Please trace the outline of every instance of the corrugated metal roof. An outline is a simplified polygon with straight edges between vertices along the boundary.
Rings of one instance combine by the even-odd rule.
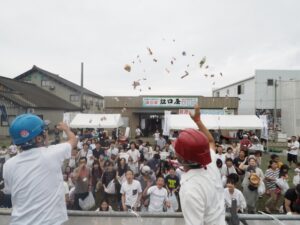
[[[33,84],[28,83],[4,77],[0,77],[0,83],[12,91],[5,91],[7,90],[0,91],[1,95],[2,96],[24,107],[41,108],[58,109],[62,109],[70,111],[75,111],[80,110],[80,108],[54,95]]]

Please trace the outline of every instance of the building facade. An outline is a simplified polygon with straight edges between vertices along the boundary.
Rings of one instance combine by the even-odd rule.
[[[264,114],[268,116],[268,125],[270,130],[274,130],[274,126],[278,130],[291,135],[300,134],[300,110],[298,97],[300,85],[300,70],[256,70],[254,76],[248,78],[223,87],[219,88],[213,90],[213,96],[218,96],[222,97],[226,96],[231,97],[237,97],[240,99],[239,104],[238,114],[262,115]],[[275,108],[276,110],[276,116],[275,113]]]
[[[157,129],[162,131],[164,120],[164,112],[169,110],[173,114],[185,114],[194,108],[195,103],[201,105],[201,114],[236,114],[238,107],[238,98],[220,98],[197,96],[136,96],[138,97],[130,96],[125,97],[112,96],[108,97],[104,97],[105,101],[105,113],[121,113],[125,128],[126,126],[130,127],[132,137],[137,126],[141,128],[145,136],[151,136]]]
[[[31,67],[33,68],[16,77],[15,79],[18,80],[34,84],[40,87],[46,91],[61,98],[77,107],[82,107],[82,112],[87,113],[100,113],[104,111],[104,100],[102,96],[87,89],[83,88],[83,89],[78,85],[70,81],[65,79],[58,75],[47,71],[40,68],[36,66]],[[81,91],[83,95],[82,98],[82,105],[81,102]]]
[[[37,115],[41,117],[42,119],[52,121],[48,128],[52,129],[58,122],[62,121],[64,112],[70,112],[72,111],[79,112],[80,108],[54,95],[50,94],[46,91],[32,84],[3,77],[0,77],[0,115],[1,119],[0,124],[0,136],[4,137],[9,135],[8,129],[11,123],[15,118],[18,115],[25,113],[32,113]]]

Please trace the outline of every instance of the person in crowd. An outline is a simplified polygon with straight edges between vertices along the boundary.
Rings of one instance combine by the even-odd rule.
[[[141,204],[141,210],[145,212],[149,204],[149,197],[146,193],[147,186],[148,187],[150,187],[156,184],[155,183],[156,178],[154,174],[154,173],[149,166],[145,165],[141,168],[141,173],[138,177],[137,180],[140,182],[143,194],[142,193]]]
[[[136,146],[135,142],[131,142],[130,144],[130,148],[127,152],[130,157],[129,158],[129,165],[130,167],[132,163],[135,168],[134,171],[136,173],[138,173],[138,167],[139,169],[138,165],[140,158],[140,153],[137,148],[137,144]],[[132,161],[131,163],[130,159],[131,157]]]
[[[264,150],[263,146],[264,145],[260,144],[259,139],[257,136],[253,136],[252,141],[252,145],[248,148],[249,150],[249,155],[255,154],[256,150],[257,151],[263,152]]]
[[[245,210],[247,206],[247,204],[244,196],[241,191],[236,188],[236,185],[238,181],[238,176],[236,180],[236,178],[233,177],[235,176],[229,175],[226,183],[226,187],[224,190],[225,201],[225,205],[226,211],[230,211],[230,209],[232,205],[232,201],[234,198],[237,202],[237,212],[239,213],[243,213]]]
[[[134,180],[134,175],[133,171],[129,170],[126,173],[126,181],[122,184],[120,192],[122,195],[122,205],[123,211],[130,211],[128,210],[138,211],[140,208],[140,203],[142,195],[142,190],[140,182],[136,180]]]
[[[170,203],[168,199],[168,193],[166,189],[164,187],[164,178],[160,176],[156,178],[156,185],[152,186],[147,186],[147,188],[145,191],[145,196],[143,197],[150,196],[148,211],[149,212],[163,212],[164,208],[165,207],[169,208],[170,207]]]
[[[111,141],[109,149],[106,151],[106,156],[107,154],[108,158],[111,158],[112,154],[113,155],[117,156],[119,152],[119,150],[116,146],[116,142],[114,140],[112,141]]]
[[[239,156],[233,160],[233,163],[238,175],[240,176],[240,180],[242,181],[244,177],[245,173],[246,172],[238,167],[242,164],[240,163],[244,163],[244,165],[247,165],[248,164],[246,154],[245,156],[245,151],[241,150],[239,153]]]
[[[237,173],[233,164],[233,160],[231,158],[227,158],[224,165],[222,166],[221,173],[222,179],[223,181],[223,177],[227,178],[230,174],[237,174]]]
[[[150,159],[147,163],[147,165],[152,169],[150,170],[154,171],[155,175],[157,175],[159,171],[161,162],[160,157],[161,156],[157,153],[155,153],[152,159]]]
[[[287,152],[288,150],[287,157],[287,161],[289,162],[290,168],[292,165],[293,162],[296,165],[298,161],[297,160],[299,149],[299,142],[297,140],[296,136],[292,136],[291,139],[291,141],[292,142],[288,143],[288,147]]]
[[[243,161],[238,168],[245,171],[245,175],[242,183],[243,189],[243,193],[245,197],[247,204],[247,209],[250,214],[256,213],[256,204],[259,196],[258,191],[259,184],[264,181],[264,175],[262,171],[257,165],[256,160],[254,156],[249,156],[248,161],[248,165],[246,165]]]
[[[271,213],[271,211],[273,211],[277,210],[276,207],[277,206],[280,195],[280,189],[278,192],[278,188],[276,184],[276,181],[279,177],[279,170],[278,165],[276,161],[271,160],[269,163],[268,169],[266,170],[265,174],[266,194],[270,196],[269,197],[267,201],[265,203],[265,209],[267,213]]]
[[[180,184],[178,176],[176,174],[175,169],[174,167],[170,167],[169,172],[169,173],[165,178],[165,184],[167,185],[165,185],[168,192],[169,193],[176,193],[174,194],[178,195],[180,186]]]
[[[160,134],[159,138],[156,142],[156,145],[159,146],[160,149],[163,149],[166,143],[166,141],[162,134]]]
[[[143,134],[139,126],[137,126],[137,128],[135,130],[135,138],[137,139],[141,138],[142,135],[143,137]]]
[[[111,207],[106,199],[105,199],[101,201],[98,208],[95,210],[98,212],[111,212],[113,211],[112,207]]]
[[[296,209],[294,208],[295,204],[300,204],[300,185],[299,183],[296,187],[288,189],[286,193],[285,192],[284,201],[284,208],[283,206],[284,211],[287,215],[291,215],[296,212]]]
[[[155,133],[153,135],[155,143],[156,145],[158,140],[159,140],[160,134],[160,133],[158,129],[157,129]]]
[[[226,158],[231,158],[233,161],[235,158],[235,154],[234,156],[233,148],[232,147],[228,147],[226,151],[225,158],[228,159]]]
[[[100,161],[99,160],[100,155],[105,156],[105,149],[101,147],[101,145],[100,141],[95,141],[95,148],[91,151],[93,152],[94,160]]]
[[[86,142],[84,142],[82,146],[82,149],[78,152],[77,156],[77,160],[79,163],[80,158],[85,157],[87,160],[87,166],[91,168],[94,160],[93,151],[89,149],[89,144]]]
[[[254,153],[254,157],[256,158],[257,166],[260,167],[261,167],[262,163],[262,151],[258,150],[257,149]]]
[[[237,142],[233,142],[231,147],[232,147],[234,155],[234,159],[235,158],[239,156],[239,152],[240,148],[238,143]]]
[[[121,184],[125,181],[125,175],[128,169],[129,169],[125,158],[121,158],[118,160],[117,169],[117,178]]]
[[[223,155],[223,150],[224,150],[222,145],[218,145],[217,148],[216,155],[216,159],[220,159],[222,162],[222,164],[225,164],[225,160],[226,158],[224,153]]]
[[[98,182],[101,182],[101,179],[103,172],[100,165],[99,161],[94,161],[92,168],[91,175],[92,182],[92,186],[91,188],[94,195],[95,193],[96,186]]]
[[[283,163],[280,158],[277,154],[273,154],[270,156],[270,160],[272,160],[276,162],[277,164],[277,166],[280,170],[281,168],[283,164]]]
[[[104,167],[105,169],[102,178],[102,182],[104,189],[105,193],[105,197],[107,200],[110,206],[112,206],[113,210],[116,211],[118,210],[118,205],[117,200],[118,202],[117,190],[117,186],[116,171],[112,162],[108,161],[107,160]]]
[[[248,149],[252,146],[252,143],[249,139],[247,134],[245,134],[244,133],[243,138],[240,142],[240,148],[245,150],[248,151]],[[248,156],[248,152],[247,151],[247,154]]]
[[[82,210],[79,204],[79,199],[80,199],[84,200],[92,189],[92,183],[91,172],[88,166],[87,165],[87,158],[85,157],[81,157],[79,160],[79,166],[74,170],[73,174],[75,182],[74,207],[77,210]]]
[[[296,187],[299,183],[300,185],[300,164],[298,161],[297,166],[294,171],[295,173],[294,177],[293,178],[293,183]]]
[[[67,174],[63,174],[63,184],[64,188],[65,202],[68,209],[70,205],[70,200],[69,196],[70,188],[68,184],[68,176]]]

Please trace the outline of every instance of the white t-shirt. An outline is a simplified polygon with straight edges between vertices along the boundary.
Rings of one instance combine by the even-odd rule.
[[[186,225],[225,225],[225,215],[224,202],[221,200],[224,199],[224,190],[221,179],[220,174],[216,165],[216,157],[215,153],[211,150],[212,161],[207,167],[207,169],[202,168],[200,169],[192,169],[185,173],[181,177],[181,184],[180,195],[181,205]]]
[[[221,176],[228,176],[228,175],[233,173],[236,174],[237,174],[236,170],[235,170],[234,166],[233,166],[229,168],[226,166],[226,164],[222,166],[221,172]]]
[[[69,188],[68,183],[64,181],[63,183],[64,187],[64,191],[65,189],[64,194],[66,194],[64,195],[69,194]]]
[[[129,149],[131,150],[128,150],[127,152],[131,157],[133,160],[134,163],[135,161],[135,165],[138,165],[138,160],[140,156],[140,153],[137,149],[133,150]]]
[[[150,195],[150,201],[148,209],[149,212],[163,212],[163,210],[164,202],[167,201],[168,197],[168,193],[166,189],[164,188],[159,189],[157,186],[153,186],[149,188],[147,192],[147,195]]]
[[[126,152],[121,152],[120,151],[119,156],[120,159],[124,158],[126,161],[127,164],[128,162],[129,154]]]
[[[117,148],[109,148],[106,153],[108,157],[112,157],[110,156],[113,155],[117,156],[119,152],[119,149]]]
[[[34,225],[56,225],[61,224],[68,219],[65,202],[63,178],[61,168],[64,160],[71,157],[71,151],[72,147],[68,142],[56,145],[52,145],[48,147],[42,147],[24,151],[7,161],[4,165],[3,175],[5,182],[5,188],[12,196],[12,202],[13,208],[10,225],[23,225],[27,224]]]
[[[136,180],[132,180],[134,181],[130,184],[129,185],[127,181],[122,184],[120,192],[121,194],[125,194],[125,205],[133,207],[137,206],[138,207],[140,206],[140,202],[137,203],[138,198],[138,194],[143,192],[142,191],[142,190],[140,182]]]
[[[159,132],[155,132],[157,133],[154,133],[154,136],[153,134],[155,141],[159,140],[160,134]]]
[[[141,130],[138,128],[137,127],[135,131],[136,135],[137,136],[141,136]]]
[[[246,201],[241,191],[235,188],[233,194],[230,193],[227,187],[226,189],[225,187],[224,192],[225,202],[225,206],[229,208],[231,207],[232,199],[236,199],[237,201],[237,208],[242,209],[240,210],[246,209],[247,206]]]
[[[220,159],[223,163],[224,165],[226,160],[226,155],[224,154],[219,155],[221,154],[214,154],[216,155],[216,159]]]
[[[291,149],[292,150],[288,151],[288,153],[294,155],[298,155],[299,147],[299,142],[297,141],[290,143],[289,146]]]

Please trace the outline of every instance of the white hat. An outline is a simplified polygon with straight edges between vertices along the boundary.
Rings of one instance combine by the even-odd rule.
[[[150,174],[151,170],[152,169],[148,166],[146,165],[142,167],[141,173],[144,174]]]

